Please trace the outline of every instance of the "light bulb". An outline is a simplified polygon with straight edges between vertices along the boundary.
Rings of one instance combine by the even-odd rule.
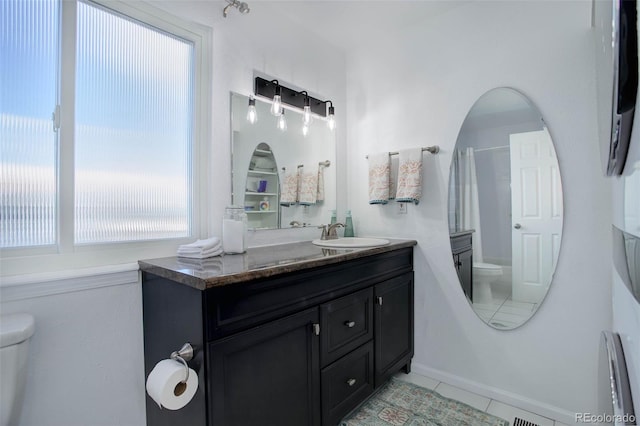
[[[309,105],[305,105],[303,111],[303,125],[305,126],[309,126],[311,123],[312,119],[311,110]]]
[[[328,120],[327,124],[330,130],[334,130],[336,126],[335,120],[333,116],[330,116]]]
[[[282,131],[286,131],[287,129],[287,125],[284,113],[284,109],[281,108],[280,113],[280,114],[277,119],[277,128],[281,130]]]
[[[309,126],[305,124],[303,124],[302,131],[303,136],[305,136],[306,137],[309,131]]]
[[[330,130],[334,130],[336,126],[335,119],[335,111],[333,106],[329,106],[328,119],[327,123]]]
[[[256,109],[255,104],[255,100],[252,96],[251,98],[250,96],[249,103],[247,114],[247,120],[252,124],[256,123],[258,118]]]
[[[273,96],[273,99],[271,108],[271,112],[274,116],[278,116],[280,115],[282,111],[282,107],[281,96],[277,94]]]

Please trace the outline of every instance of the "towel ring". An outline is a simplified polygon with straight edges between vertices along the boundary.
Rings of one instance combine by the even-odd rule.
[[[189,376],[189,367],[187,361],[193,359],[194,351],[193,347],[189,343],[185,343],[179,351],[175,351],[171,353],[170,358],[180,362],[184,365],[185,369],[185,379],[180,383],[187,383]]]

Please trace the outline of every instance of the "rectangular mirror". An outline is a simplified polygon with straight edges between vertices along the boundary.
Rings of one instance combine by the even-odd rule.
[[[231,92],[232,204],[244,207],[247,214],[249,227],[253,229],[299,228],[329,223],[331,213],[336,207],[336,153],[335,132],[330,130],[324,118],[314,117],[306,135],[303,135],[302,115],[300,111],[285,109],[286,129],[277,128],[277,118],[270,113],[271,102],[255,98],[257,120],[252,124],[247,117],[249,100],[247,96]]]

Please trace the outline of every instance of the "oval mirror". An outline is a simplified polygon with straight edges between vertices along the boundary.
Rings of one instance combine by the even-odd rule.
[[[524,95],[510,88],[496,88],[486,93],[477,100],[463,122],[455,146],[450,169],[448,215],[453,261],[463,291],[474,311],[486,323],[498,329],[513,329],[523,324],[535,313],[548,291],[558,259],[563,223],[563,198],[559,168],[553,143],[540,112]]]

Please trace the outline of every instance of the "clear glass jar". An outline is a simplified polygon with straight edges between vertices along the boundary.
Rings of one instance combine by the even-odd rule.
[[[223,248],[225,253],[233,254],[238,253],[244,253],[247,247],[246,243],[247,227],[247,215],[242,207],[238,206],[229,206],[225,208],[223,220]]]

